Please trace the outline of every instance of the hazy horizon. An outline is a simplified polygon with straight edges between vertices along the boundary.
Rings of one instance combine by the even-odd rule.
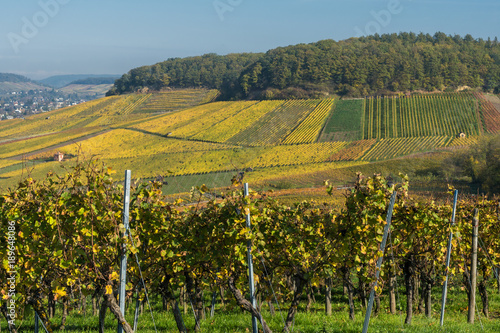
[[[105,2],[94,0],[81,1],[73,0],[27,0],[20,2],[3,3],[4,16],[0,22],[0,72],[15,73],[34,79],[41,79],[56,75],[83,74],[122,74],[138,66],[149,65],[174,57],[196,56],[208,53],[224,54],[246,52],[264,52],[275,47],[314,42],[325,39],[342,40],[363,35],[408,32],[435,34],[438,30],[448,35],[471,35],[475,38],[495,38],[500,30],[500,2],[489,0],[468,1],[394,0],[355,0],[347,1],[311,0],[278,0],[267,2],[260,0],[204,0],[195,5],[186,2],[151,0],[147,2],[110,0]]]

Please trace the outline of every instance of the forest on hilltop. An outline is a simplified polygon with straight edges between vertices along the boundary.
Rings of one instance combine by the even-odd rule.
[[[409,33],[376,35],[339,41],[325,40],[314,43],[275,48],[265,53],[246,53],[225,55],[207,54],[202,56],[185,58],[173,58],[157,64],[133,69],[116,81],[108,95],[113,95],[148,90],[158,90],[169,88],[201,87],[221,90],[221,99],[262,99],[318,97],[325,94],[336,94],[354,97],[403,91],[427,90],[452,90],[462,86],[477,88],[496,93],[500,92],[500,44],[497,38],[493,40],[475,39],[470,35],[463,37],[457,35],[453,36],[439,32],[433,35]]]
[[[168,87],[173,88],[200,88],[217,89],[225,93],[225,98],[230,98],[237,95],[241,89],[239,85],[239,78],[242,71],[261,58],[264,54],[241,53],[243,54],[231,54],[223,56],[214,54],[207,54],[202,56],[183,58],[173,58],[163,62],[150,66],[144,66],[133,69],[116,81],[114,85],[107,95],[112,95],[128,93],[139,91],[144,91],[145,89],[157,91]]]

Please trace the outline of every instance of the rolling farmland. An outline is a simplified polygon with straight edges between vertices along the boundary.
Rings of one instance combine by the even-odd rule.
[[[184,127],[184,130],[189,129],[190,126],[197,126],[196,121],[201,118],[209,116],[216,113],[220,110],[230,106],[232,102],[218,102],[199,106],[184,111],[168,113],[160,117],[156,117],[152,120],[146,121],[132,126],[132,128],[158,134],[165,135],[171,132],[173,136],[178,136],[176,130]]]
[[[21,139],[36,135],[40,135],[63,131],[72,127],[83,127],[87,126],[88,122],[92,121],[95,114],[98,110],[114,100],[116,98],[106,98],[102,99],[96,100],[87,103],[54,111],[25,118],[25,120],[17,119],[2,121],[0,123],[0,140],[13,139]]]
[[[326,161],[330,155],[340,150],[348,144],[344,142],[331,142],[327,143],[302,144],[296,145],[281,145],[266,149],[265,151],[250,162],[251,167],[266,167],[292,165],[317,163]]]
[[[497,106],[496,106],[482,94],[476,93],[473,95],[477,98],[479,105],[479,112],[481,116],[482,120],[482,124],[485,132],[492,134],[493,133],[498,133],[500,130],[500,102],[497,97]]]
[[[230,149],[235,148],[229,145],[205,142],[191,141],[172,138],[167,138],[157,135],[146,134],[135,130],[127,129],[116,129],[76,144],[71,144],[65,147],[59,148],[60,151],[71,154],[78,154],[79,149],[91,155],[101,158],[113,158],[146,157],[159,154],[182,153],[192,153],[198,151],[206,151]]]
[[[381,139],[360,159],[366,161],[374,161],[388,159],[406,155],[417,152],[421,152],[441,147],[445,147],[450,140],[448,137],[442,136],[444,137],[418,137],[406,139],[407,138],[395,138]]]
[[[211,112],[207,112],[197,116],[196,120],[185,124],[181,127],[176,128],[174,133],[172,135],[176,137],[187,138],[196,138],[204,141],[203,133],[222,122],[235,116],[240,112],[255,105],[258,102],[252,101],[241,102],[227,103]]]
[[[447,94],[419,95],[409,97],[369,98],[364,101],[363,116],[363,139],[431,136],[456,136],[460,133],[464,133],[469,136],[479,135],[482,129],[482,125],[478,116],[477,101],[474,95],[465,93]]]
[[[20,161],[16,160],[4,159],[0,159],[0,169],[4,168],[20,163]]]
[[[327,160],[332,162],[339,161],[352,161],[357,160],[369,149],[376,143],[376,139],[370,140],[360,140],[351,142],[339,151],[331,155]]]
[[[362,140],[362,114],[363,100],[357,99],[355,100],[342,100],[337,102],[334,109],[326,123],[323,129],[319,139],[320,142],[345,140],[345,141]]]
[[[227,142],[235,144],[252,146],[280,144],[293,130],[297,126],[313,111],[320,102],[316,100],[291,100],[284,103],[263,116],[250,127],[230,138]]]
[[[240,111],[207,129],[193,136],[193,139],[212,141],[219,142],[224,142],[241,132],[253,126],[256,121],[267,113],[281,106],[285,101],[261,101],[251,105],[240,104],[242,107]]]
[[[156,96],[164,93],[152,94],[136,94],[106,97],[77,105],[31,116],[24,119],[17,119],[2,121],[0,123],[0,140],[25,138],[29,136],[45,134],[84,127],[107,126],[118,126],[133,119],[137,120],[146,119],[151,116],[148,114],[142,114],[136,111],[141,109],[149,100],[157,98]],[[176,103],[180,103],[184,100],[185,107],[191,107],[200,102],[208,102],[216,96],[215,91],[201,90],[189,90],[184,94],[180,92]],[[170,102],[167,100],[164,105],[168,108]],[[192,96],[198,96],[192,100]]]
[[[320,131],[327,117],[331,111],[335,101],[331,99],[326,99],[319,103],[315,109],[309,115],[283,142],[285,144],[310,143],[316,142]]]
[[[101,130],[97,128],[82,128],[80,129],[64,131],[48,135],[45,135],[24,140],[9,142],[0,145],[0,158],[11,158],[17,156],[20,160],[24,154],[25,155],[41,149],[48,148],[55,145],[66,142],[72,142],[72,141],[85,136],[93,134]]]
[[[204,104],[212,102],[218,97],[218,90],[187,89],[185,90],[161,92],[152,94],[133,111],[136,113],[152,113],[167,112],[185,109],[191,107],[201,104]]]
[[[60,151],[69,156],[95,156],[120,171],[126,168],[134,169],[139,177],[152,177],[158,174],[184,176],[199,174],[216,175],[222,172],[250,169],[254,172],[266,174],[265,170],[286,171],[289,179],[300,178],[301,166],[312,168],[321,164],[332,168],[387,160],[412,154],[446,148],[466,147],[476,143],[481,134],[494,134],[500,131],[500,113],[494,103],[498,98],[476,93],[460,93],[426,94],[358,99],[288,100],[219,102],[200,104],[216,97],[216,91],[200,91],[194,90],[114,96],[20,120],[0,122],[0,184],[11,184],[24,173],[14,158],[24,156],[41,161],[50,159],[55,152]],[[39,176],[58,165],[57,161],[37,164],[34,172]],[[460,132],[466,137],[457,137]]]

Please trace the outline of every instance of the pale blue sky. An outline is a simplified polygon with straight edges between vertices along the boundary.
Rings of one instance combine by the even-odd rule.
[[[275,47],[301,43],[309,43],[324,39],[342,40],[362,34],[404,32],[421,32],[433,34],[438,30],[448,34],[471,35],[475,38],[500,37],[500,1],[496,0],[347,0],[341,1],[331,0],[157,0],[2,0],[0,10],[0,72],[13,72],[37,79],[59,74],[122,74],[137,66],[154,64],[172,57],[182,57],[212,53],[225,54],[235,52],[263,52]]]

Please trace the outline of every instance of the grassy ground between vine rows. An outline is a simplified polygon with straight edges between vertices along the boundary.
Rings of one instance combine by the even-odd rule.
[[[449,332],[454,333],[477,332],[500,332],[500,295],[492,278],[489,291],[490,303],[490,319],[485,319],[482,313],[476,313],[475,324],[467,324],[467,297],[461,286],[458,277],[452,277],[446,305],[445,319],[443,328],[440,327],[439,317],[441,306],[441,286],[434,286],[433,291],[432,308],[433,314],[431,318],[414,311],[412,325],[404,325],[406,302],[402,278],[398,279],[398,303],[402,311],[392,316],[388,311],[388,295],[381,296],[381,312],[371,317],[369,332]],[[355,321],[348,320],[347,298],[342,295],[342,288],[338,285],[332,292],[332,316],[325,316],[324,311],[324,296],[316,294],[316,300],[309,313],[305,313],[306,297],[302,299],[294,323],[293,332],[308,333],[350,333],[361,332],[365,314],[364,310],[360,306],[359,301],[355,299]],[[201,332],[251,332],[251,317],[247,312],[242,312],[234,302],[226,300],[226,307],[222,308],[219,301],[216,306],[214,317],[210,317],[210,293],[206,292],[205,301],[207,319],[201,321]],[[91,315],[90,298],[87,307],[87,316],[75,309],[68,317],[64,331],[73,333],[94,332],[98,331],[98,317]],[[162,310],[161,300],[156,295],[151,295],[157,332],[178,332],[171,312]],[[274,332],[281,332],[283,328],[283,321],[286,317],[287,303],[280,303],[281,314],[277,306],[274,317],[269,313],[267,304],[263,303],[263,316]],[[139,317],[138,332],[153,333],[155,328],[148,308],[145,304],[144,311]],[[19,332],[34,332],[34,323],[32,311],[27,308],[25,320],[21,323]],[[196,323],[188,303],[183,319],[190,332]],[[116,332],[116,321],[108,310],[105,325],[105,332]],[[133,325],[135,298],[126,311],[126,319]],[[61,320],[60,314],[61,308],[58,308],[55,317],[51,320],[55,332],[64,332],[57,328]],[[480,295],[476,294],[476,301],[478,312],[482,310]],[[4,320],[0,323],[2,331],[8,331]]]

